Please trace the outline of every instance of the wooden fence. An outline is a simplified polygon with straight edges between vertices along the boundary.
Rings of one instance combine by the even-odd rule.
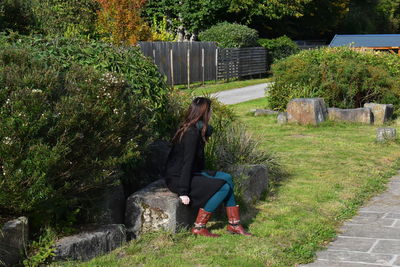
[[[216,53],[217,47],[215,42],[140,42],[138,43],[144,55],[152,58],[154,63],[158,66],[160,72],[166,75],[169,85],[181,84],[213,80],[216,78]]]
[[[234,48],[218,49],[218,59],[217,63],[218,67],[217,75],[217,79],[226,79],[266,73],[268,68],[267,59],[267,50],[261,47],[251,47],[247,48]]]
[[[268,69],[267,60],[267,51],[262,47],[242,48],[222,49],[217,47],[215,42],[140,42],[138,43],[144,55],[150,57],[158,67],[161,73],[167,77],[167,81],[169,85],[184,84],[189,84],[195,82],[201,82],[220,79],[227,79],[246,76],[256,74],[266,73]]]

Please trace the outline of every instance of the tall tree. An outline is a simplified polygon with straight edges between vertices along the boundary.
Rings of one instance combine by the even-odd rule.
[[[108,34],[110,39],[115,43],[120,44],[122,43],[133,44],[140,40],[147,40],[151,38],[151,32],[147,24],[141,17],[141,10],[147,0],[96,0],[101,4],[101,8],[98,14],[98,20],[100,28],[100,32],[104,34]]]

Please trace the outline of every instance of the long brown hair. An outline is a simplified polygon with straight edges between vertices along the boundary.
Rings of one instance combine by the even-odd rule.
[[[181,123],[179,128],[175,134],[173,138],[173,142],[181,141],[182,137],[191,126],[196,124],[200,119],[203,123],[201,131],[201,135],[204,141],[206,141],[206,137],[205,137],[208,125],[210,110],[211,112],[211,99],[204,97],[196,97],[192,102],[187,111],[185,117],[184,121]]]

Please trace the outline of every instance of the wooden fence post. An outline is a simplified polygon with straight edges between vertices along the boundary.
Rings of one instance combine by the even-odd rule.
[[[170,51],[170,59],[171,75],[171,84],[173,88],[174,86],[174,69],[173,62],[174,64],[173,57],[173,50],[171,46]]]
[[[204,56],[205,56],[204,53],[204,48],[202,48],[202,85],[204,86],[205,79],[205,75],[204,60],[205,59]]]
[[[215,64],[216,70],[215,75],[216,73],[215,80],[216,84],[218,80],[218,47],[216,48],[215,59]]]
[[[153,63],[155,64],[156,63],[155,50],[153,47]]]
[[[187,54],[187,88],[190,89],[190,48],[188,45]]]

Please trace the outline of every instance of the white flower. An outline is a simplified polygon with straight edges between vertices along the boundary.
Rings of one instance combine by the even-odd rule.
[[[12,139],[9,137],[4,137],[3,143],[7,145],[10,145],[12,143]]]
[[[42,93],[43,91],[39,89],[32,89],[32,93]]]

